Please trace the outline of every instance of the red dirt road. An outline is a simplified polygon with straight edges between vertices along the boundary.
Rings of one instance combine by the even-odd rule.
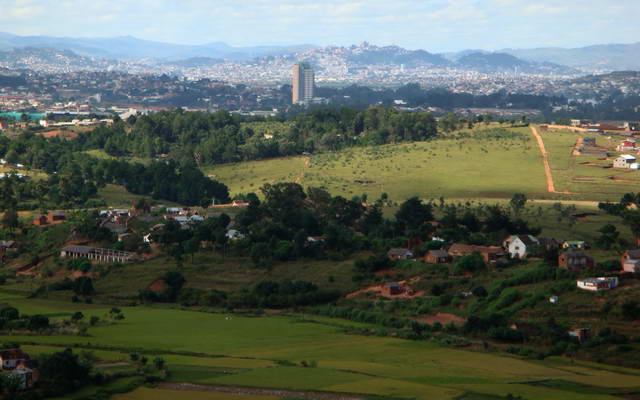
[[[536,139],[541,153],[543,158],[543,162],[545,171],[547,186],[548,193],[565,194],[573,194],[570,192],[566,192],[556,191],[553,179],[552,173],[549,162],[549,157],[544,145],[542,138],[534,126],[530,126],[531,131],[533,135]]]

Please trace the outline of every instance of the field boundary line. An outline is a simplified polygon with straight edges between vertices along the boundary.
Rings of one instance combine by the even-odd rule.
[[[257,395],[283,397],[292,397],[304,399],[323,400],[359,400],[366,399],[367,395],[348,393],[313,391],[301,390],[252,387],[236,386],[216,385],[185,383],[175,383],[166,382],[158,384],[158,388],[168,390],[208,392],[228,393],[250,395]]]

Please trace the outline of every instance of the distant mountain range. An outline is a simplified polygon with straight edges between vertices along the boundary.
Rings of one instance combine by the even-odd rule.
[[[276,46],[233,47],[221,42],[216,42],[199,45],[182,45],[144,40],[129,36],[106,38],[79,38],[36,36],[20,36],[7,33],[0,33],[0,50],[29,47],[42,48],[49,48],[61,50],[69,50],[79,55],[89,57],[115,59],[135,59],[146,58],[169,59],[200,57],[218,58],[239,61],[249,60],[261,56],[283,54],[301,51],[316,47],[311,45]]]
[[[363,67],[372,65],[403,66],[407,68],[423,67],[428,68],[452,68],[489,73],[518,73],[541,74],[576,74],[580,71],[568,67],[547,62],[539,62],[523,60],[506,53],[494,53],[479,51],[469,51],[455,56],[430,53],[424,50],[409,50],[396,46],[387,46],[381,47],[364,43],[358,46],[317,48],[288,56],[296,61],[308,61],[321,67],[326,60],[330,60],[344,64],[350,67]]]
[[[630,44],[614,44],[596,45],[578,48],[547,48],[525,49],[506,49],[501,51],[526,60],[541,62],[546,61],[583,69],[592,70],[640,70],[640,42]]]
[[[263,57],[323,53],[327,49],[344,49],[342,56],[349,65],[392,65],[445,67],[450,66],[487,72],[516,71],[531,73],[567,73],[576,68],[588,71],[640,70],[640,43],[599,45],[568,49],[562,48],[506,49],[495,52],[479,50],[466,50],[461,52],[436,54],[423,50],[407,50],[397,46],[373,46],[368,44],[346,47],[320,47],[312,45],[235,47],[217,41],[201,45],[180,45],[139,39],[129,36],[106,38],[80,38],[37,36],[21,36],[0,32],[0,51],[29,48],[43,48],[75,53],[79,56],[96,59],[129,60],[152,59],[162,63],[175,62],[177,66],[187,67],[191,66],[210,65],[226,60],[241,62]]]

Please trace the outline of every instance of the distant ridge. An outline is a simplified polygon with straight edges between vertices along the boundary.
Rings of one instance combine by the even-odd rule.
[[[60,50],[69,50],[79,55],[89,57],[115,59],[157,58],[162,59],[171,59],[201,57],[229,59],[240,61],[249,60],[259,56],[288,53],[306,50],[316,46],[310,45],[276,46],[233,47],[224,43],[216,42],[200,45],[183,45],[144,40],[129,36],[124,36],[108,38],[80,38],[37,36],[20,36],[7,33],[0,33],[0,50],[6,50],[29,47],[38,48],[48,48]]]
[[[577,68],[581,68],[589,70],[640,70],[640,42],[629,44],[609,44],[595,45],[578,48],[558,48],[554,47],[529,49],[506,49],[501,51],[523,59],[538,62],[551,62]]]
[[[494,52],[482,50],[468,50],[441,54],[431,53],[426,50],[409,50],[396,46],[377,46],[366,43],[358,46],[340,47],[333,46],[321,47],[309,44],[285,46],[264,46],[234,47],[222,42],[213,41],[200,45],[181,45],[140,39],[130,36],[123,36],[107,38],[82,38],[39,36],[21,36],[8,33],[0,33],[0,51],[29,48],[44,48],[62,51],[71,51],[80,56],[98,59],[125,60],[140,59],[151,59],[165,62],[176,61],[185,62],[190,65],[211,65],[212,60],[249,61],[262,57],[288,55],[292,56],[314,50],[337,49],[346,49],[345,57],[349,63],[359,65],[378,65],[382,64],[403,65],[407,67],[424,66],[441,67],[456,66],[489,72],[509,70],[515,68],[536,73],[563,71],[564,66],[590,71],[640,70],[640,42],[629,44],[606,44],[589,46],[578,48],[561,48],[555,47],[527,49],[506,49]],[[516,58],[511,60],[506,54]]]

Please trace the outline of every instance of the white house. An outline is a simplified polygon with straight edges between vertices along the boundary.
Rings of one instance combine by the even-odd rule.
[[[593,291],[604,291],[612,289],[618,286],[618,277],[599,277],[597,278],[590,278],[582,279],[577,281],[577,287],[584,290]]]
[[[613,163],[613,167],[616,168],[627,169],[631,168],[632,164],[636,163],[636,157],[631,155],[625,154],[623,154],[616,158]]]
[[[536,246],[539,246],[539,242],[538,239],[531,235],[512,235],[503,241],[503,247],[505,248],[512,258],[525,258],[529,255],[534,251]]]
[[[237,230],[233,229],[229,229],[226,234],[226,237],[231,240],[241,240],[245,238],[245,235],[240,232]]]

